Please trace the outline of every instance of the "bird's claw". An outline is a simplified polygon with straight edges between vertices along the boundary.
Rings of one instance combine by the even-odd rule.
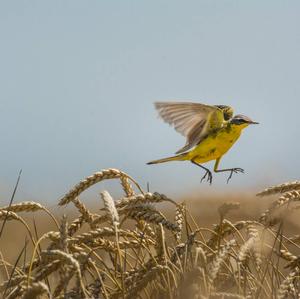
[[[233,175],[233,173],[240,173],[238,172],[243,173],[244,173],[244,169],[240,168],[233,168],[230,170],[230,174],[227,180],[227,185],[229,181],[232,177]]]
[[[206,181],[209,182],[210,186],[212,183],[212,175],[211,171],[207,170],[206,171],[206,172],[202,178],[201,179],[201,184],[203,180],[207,177]]]

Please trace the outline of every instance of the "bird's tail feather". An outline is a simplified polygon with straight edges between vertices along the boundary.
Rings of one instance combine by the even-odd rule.
[[[160,159],[151,161],[147,163],[148,165],[152,164],[156,164],[161,163],[172,161],[178,161],[185,160],[183,159],[186,154],[187,153],[182,153],[184,154],[181,154],[174,156]]]

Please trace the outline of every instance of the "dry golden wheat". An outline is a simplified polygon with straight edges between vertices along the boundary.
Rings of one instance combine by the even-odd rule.
[[[98,172],[81,181],[61,199],[59,206],[73,202],[77,213],[61,217],[58,222],[50,212],[57,226],[43,233],[39,232],[39,226],[32,228],[17,213],[47,210],[41,204],[33,202],[23,202],[0,208],[0,221],[9,220],[23,223],[34,245],[33,250],[30,245],[19,249],[19,257],[14,264],[5,260],[2,249],[7,246],[6,242],[1,243],[0,261],[0,279],[4,277],[0,283],[0,291],[4,298],[67,298],[71,299],[100,298],[148,298],[159,299],[163,298],[186,299],[236,298],[259,299],[295,298],[300,292],[300,255],[299,236],[294,234],[287,235],[283,223],[284,217],[289,216],[291,211],[298,212],[296,204],[300,198],[300,182],[294,182],[272,187],[260,193],[261,196],[280,193],[260,219],[252,218],[232,222],[227,218],[231,210],[238,208],[240,204],[227,201],[215,211],[217,224],[211,227],[205,226],[201,218],[198,224],[190,211],[188,204],[176,202],[161,193],[144,193],[133,179],[123,172],[115,169],[109,169]],[[105,208],[88,209],[77,197],[84,191],[95,184],[105,179],[119,179],[125,196],[115,202],[107,191],[101,193]],[[172,203],[171,209],[159,208],[159,203]],[[140,193],[133,191],[132,182]],[[174,224],[167,219],[173,216]],[[198,202],[199,209],[205,208]],[[34,233],[38,241],[33,238]]]

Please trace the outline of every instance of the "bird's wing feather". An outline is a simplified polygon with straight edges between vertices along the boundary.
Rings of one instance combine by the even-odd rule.
[[[177,131],[187,138],[186,145],[175,153],[181,153],[190,149],[200,142],[212,130],[217,129],[222,127],[224,120],[224,116],[222,110],[215,106],[211,106],[198,103],[180,102],[156,102],[155,106],[163,120],[173,126],[174,126],[175,130]]]

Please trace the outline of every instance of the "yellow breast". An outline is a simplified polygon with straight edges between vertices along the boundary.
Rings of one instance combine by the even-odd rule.
[[[206,138],[186,155],[186,160],[193,160],[198,163],[204,163],[209,161],[214,160],[224,155],[232,146],[237,140],[240,136],[242,128],[241,126],[229,125],[220,130],[216,133],[210,135]]]

